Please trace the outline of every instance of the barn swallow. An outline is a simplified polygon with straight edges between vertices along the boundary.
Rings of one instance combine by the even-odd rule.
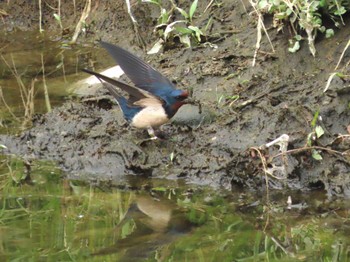
[[[167,78],[151,66],[143,61],[138,57],[118,46],[106,42],[100,41],[101,46],[106,49],[113,58],[132,82],[134,86],[125,83],[108,77],[84,68],[83,71],[96,76],[108,90],[118,103],[123,113],[125,119],[133,126],[137,128],[147,129],[151,139],[157,139],[153,129],[162,125],[169,121],[176,113],[181,106],[185,104],[189,94],[187,90],[182,90],[176,89],[175,85]],[[117,87],[129,94],[127,99],[119,93]]]

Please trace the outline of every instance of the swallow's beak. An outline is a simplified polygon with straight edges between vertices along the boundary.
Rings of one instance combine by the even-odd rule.
[[[188,104],[194,104],[195,105],[199,103],[200,102],[192,97],[187,97],[185,101],[187,105]]]
[[[200,113],[202,112],[201,107],[202,109],[202,106],[199,100],[195,99],[191,97],[187,98],[185,101],[184,100],[185,104],[190,104],[196,106],[198,106],[199,110],[199,114]]]

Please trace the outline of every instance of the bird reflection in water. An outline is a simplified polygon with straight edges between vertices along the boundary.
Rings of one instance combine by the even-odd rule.
[[[174,203],[166,199],[156,199],[148,195],[138,195],[135,201],[130,207],[122,221],[118,224],[113,233],[119,235],[120,237],[123,226],[132,220],[135,225],[134,231],[122,239],[118,239],[114,245],[100,250],[92,255],[97,256],[118,253],[120,257],[119,261],[137,261],[145,259],[156,249],[172,242],[176,239],[190,232],[193,226],[187,219],[184,213],[180,211]]]

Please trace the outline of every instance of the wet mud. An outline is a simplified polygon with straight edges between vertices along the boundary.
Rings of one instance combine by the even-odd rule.
[[[229,0],[201,16],[200,26],[204,26],[210,14],[214,17],[211,32],[212,37],[207,39],[219,46],[215,49],[209,45],[186,49],[178,45],[169,47],[160,55],[146,56],[136,44],[130,21],[126,18],[117,24],[107,24],[106,9],[98,15],[98,7],[94,17],[95,23],[90,25],[88,39],[92,41],[102,36],[108,41],[122,45],[131,46],[130,50],[134,51],[176,83],[179,88],[190,88],[193,97],[201,101],[203,113],[193,106],[187,106],[180,110],[172,123],[164,126],[161,132],[164,138],[158,141],[148,141],[146,132],[128,127],[112,99],[104,98],[100,100],[83,97],[71,101],[47,114],[39,116],[34,120],[34,126],[17,137],[0,135],[0,143],[8,146],[5,152],[22,156],[29,159],[36,158],[53,160],[73,178],[122,181],[126,174],[181,179],[190,183],[203,184],[230,189],[242,187],[258,190],[266,187],[278,189],[288,188],[305,190],[322,189],[330,195],[350,196],[350,140],[349,136],[350,116],[350,82],[335,76],[327,92],[323,92],[330,74],[336,65],[348,39],[350,21],[347,17],[347,25],[330,39],[318,39],[316,46],[318,52],[315,58],[310,54],[305,41],[298,53],[294,54],[288,53],[288,29],[278,35],[273,28],[268,31],[275,49],[273,54],[265,36],[254,67],[252,65],[256,41],[256,18],[247,14],[252,10],[248,3],[244,7],[241,2]],[[149,48],[157,38],[152,32],[155,20],[142,15],[142,6],[135,6],[135,15],[143,30],[139,30]],[[278,145],[266,148],[265,144],[283,135],[289,135],[288,151],[281,156]],[[315,130],[311,123],[317,110],[320,114],[317,123],[326,132],[319,138],[307,145],[309,134]],[[312,158],[312,150],[317,150],[322,157],[322,161]],[[344,66],[350,55],[347,50],[339,68]],[[130,37],[117,38],[126,27]],[[118,15],[127,14],[122,5]],[[342,72],[349,75],[349,68],[344,67]],[[98,95],[107,94],[105,90],[100,89]],[[265,20],[268,29],[271,25],[271,21]],[[239,96],[238,101],[233,101],[232,96]],[[203,3],[199,8],[204,9]]]

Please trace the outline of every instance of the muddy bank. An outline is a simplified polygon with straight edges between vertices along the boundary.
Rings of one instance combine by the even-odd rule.
[[[184,108],[198,117],[194,124],[182,118],[188,114],[180,111],[176,123],[164,126],[165,140],[153,142],[141,142],[148,137],[144,132],[132,129],[125,124],[117,107],[108,99],[85,102],[78,100],[70,102],[48,114],[38,117],[34,122],[34,127],[17,137],[0,136],[0,142],[9,148],[4,152],[32,158],[50,159],[56,161],[70,176],[91,179],[104,179],[121,180],[127,174],[161,177],[172,179],[183,178],[189,182],[227,188],[242,187],[261,189],[265,187],[265,175],[262,160],[266,161],[266,168],[273,173],[268,180],[270,188],[321,189],[332,195],[350,196],[350,170],[349,143],[350,108],[350,82],[335,77],[328,91],[324,93],[325,84],[348,40],[349,24],[330,39],[320,39],[316,45],[318,51],[316,59],[311,56],[306,45],[296,54],[287,53],[288,34],[276,34],[275,30],[268,30],[277,51],[271,55],[269,46],[264,39],[255,67],[251,67],[256,39],[255,19],[246,13],[240,1],[223,1],[223,6],[200,17],[204,24],[205,17],[211,15],[215,17],[212,32],[219,32],[220,37],[216,38],[217,49],[208,46],[186,49],[177,46],[167,50],[161,55],[145,56],[135,44],[129,50],[134,50],[177,84],[179,88],[192,88],[194,98],[201,100],[205,115],[198,115],[197,108]],[[123,45],[136,43],[132,32],[129,37],[118,38],[122,26],[133,32],[127,19],[115,26],[98,27],[106,18],[101,16],[95,26],[91,23],[90,32],[99,32],[91,35],[91,41],[103,34],[108,35],[107,40]],[[310,125],[317,110],[322,118],[316,122],[325,130],[325,134],[311,144],[321,153],[323,160],[314,160],[310,150],[296,150],[306,146],[309,134],[315,129]],[[286,155],[271,158],[279,153],[278,146],[258,151],[254,149],[282,135],[289,134],[288,150],[294,150]],[[157,38],[151,33],[153,21],[140,20],[144,27],[143,36],[148,44]],[[239,100],[233,103],[229,96],[239,95]],[[349,61],[348,51],[342,61]],[[110,40],[112,31],[116,35]],[[349,67],[343,73],[349,74]]]

